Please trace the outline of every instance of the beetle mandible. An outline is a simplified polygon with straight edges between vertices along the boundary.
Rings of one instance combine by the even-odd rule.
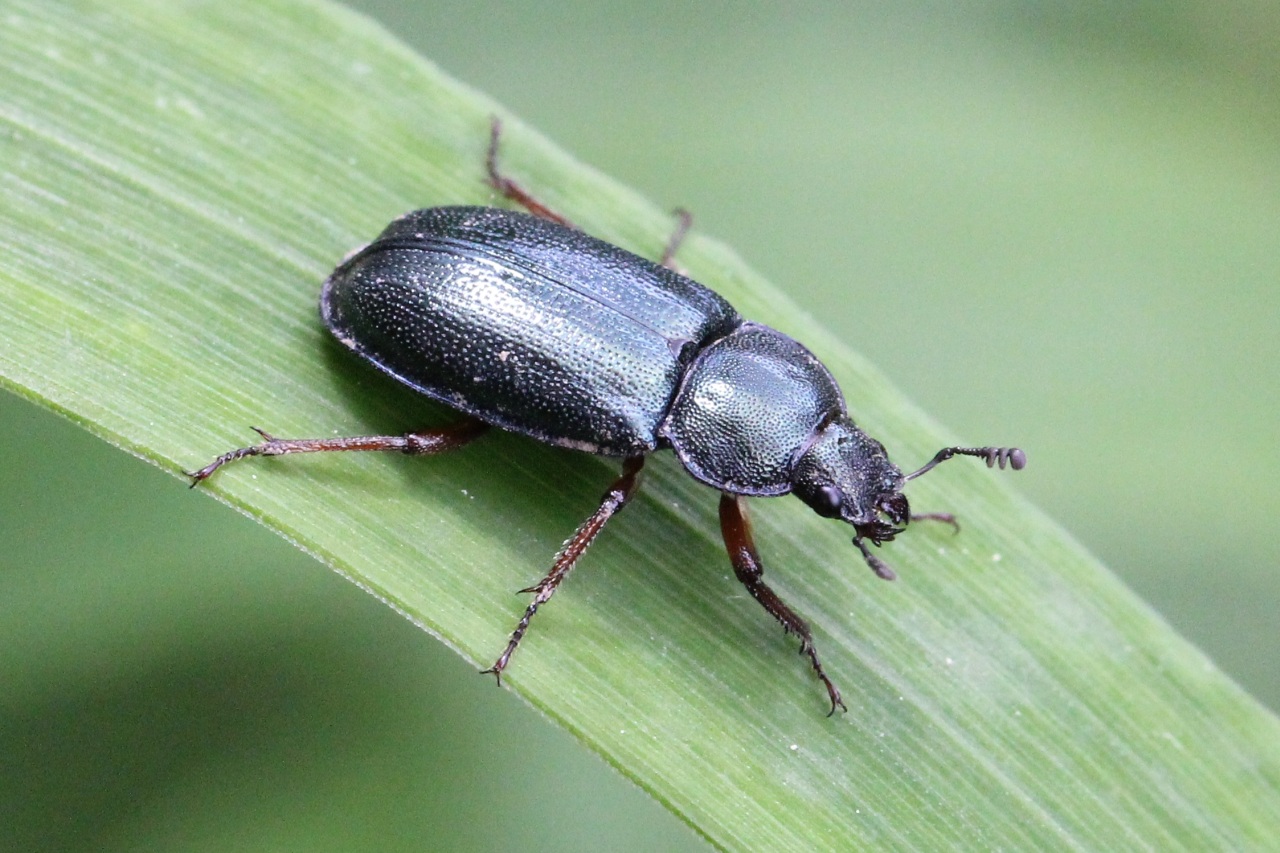
[[[742,498],[794,494],[821,516],[843,520],[854,528],[853,543],[877,576],[893,580],[894,572],[868,548],[892,540],[913,520],[936,519],[958,526],[950,514],[912,515],[903,485],[956,455],[979,457],[989,466],[1024,468],[1026,456],[1019,448],[944,447],[923,467],[905,476],[879,443],[850,419],[841,390],[825,366],[801,344],[770,327],[744,320],[721,296],[675,271],[671,260],[690,223],[686,213],[658,264],[586,235],[500,172],[497,161],[501,124],[493,120],[486,164],[490,185],[530,213],[487,207],[443,207],[418,210],[393,221],[374,242],[350,254],[325,281],[319,302],[323,322],[342,344],[399,381],[462,412],[464,419],[453,426],[398,435],[323,439],[279,439],[257,428],[263,443],[227,452],[190,476],[194,487],[227,463],[247,457],[323,451],[372,450],[428,455],[462,447],[494,425],[554,445],[622,459],[622,470],[595,510],[558,552],[546,577],[523,592],[534,594],[498,660],[485,671],[500,679],[538,608],[548,601],[608,520],[634,497],[646,455],[670,447],[691,476],[721,493],[719,513],[724,543],[737,578],[787,633],[795,634],[828,694],[832,713],[845,707],[839,691],[823,669],[808,625],[763,581],[763,565],[752,538]]]

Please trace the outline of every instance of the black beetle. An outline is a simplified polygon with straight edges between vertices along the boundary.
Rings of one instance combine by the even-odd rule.
[[[955,455],[976,456],[993,466],[1023,468],[1026,455],[1016,448],[944,448],[923,468],[905,476],[889,459],[884,447],[850,420],[842,393],[828,370],[804,346],[774,329],[744,320],[722,297],[671,269],[670,260],[688,226],[687,214],[659,264],[588,236],[542,205],[496,168],[500,124],[494,120],[488,158],[489,182],[534,215],[483,206],[421,209],[393,221],[373,243],[350,254],[324,283],[320,303],[323,322],[344,345],[392,377],[468,416],[451,427],[401,435],[326,439],[278,439],[258,429],[264,443],[228,452],[191,475],[195,486],[226,463],[249,456],[342,450],[392,450],[429,455],[460,447],[493,425],[555,445],[623,459],[623,470],[594,513],[563,546],[543,581],[525,590],[535,594],[496,663],[486,671],[500,677],[540,605],[546,602],[605,524],[634,495],[646,454],[670,447],[693,478],[721,491],[720,518],[723,536],[735,574],[755,599],[800,641],[835,710],[844,707],[839,691],[823,671],[808,625],[766,585],[741,498],[795,494],[821,516],[844,520],[856,530],[853,542],[878,577],[892,580],[894,573],[867,547],[892,540],[913,520],[932,518],[956,524],[950,514],[911,515],[903,484]]]

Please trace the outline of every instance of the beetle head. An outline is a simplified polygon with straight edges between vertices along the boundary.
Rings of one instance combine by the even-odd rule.
[[[989,467],[1021,469],[1026,465],[1026,454],[1017,447],[945,447],[921,468],[905,476],[888,458],[884,447],[861,430],[844,414],[829,419],[800,451],[792,470],[791,490],[821,516],[843,519],[855,528],[853,543],[860,551],[871,569],[881,578],[894,579],[895,573],[869,550],[867,542],[877,546],[896,537],[913,518],[908,501],[902,490],[906,482],[927,473],[942,462],[960,456],[982,458]],[[914,517],[947,522],[959,530],[955,517],[945,512]]]
[[[820,515],[844,520],[857,530],[856,543],[865,538],[876,544],[893,539],[910,520],[910,508],[902,489],[906,479],[900,470],[889,460],[884,447],[857,427],[847,416],[841,415],[828,422],[800,455],[793,469],[792,486],[794,493]]]

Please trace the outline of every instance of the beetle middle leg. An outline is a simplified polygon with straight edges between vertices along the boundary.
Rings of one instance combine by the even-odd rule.
[[[467,418],[449,426],[392,436],[365,436],[319,439],[280,439],[256,427],[251,427],[264,439],[263,443],[233,450],[223,454],[204,467],[194,472],[185,472],[192,480],[192,489],[226,464],[254,456],[277,456],[295,453],[351,451],[397,451],[412,455],[433,455],[462,447],[477,438],[488,429],[488,424],[473,418]]]
[[[506,198],[522,206],[531,214],[577,230],[582,230],[570,220],[538,200],[517,181],[503,173],[499,166],[499,155],[502,126],[501,120],[495,115],[491,123],[490,141],[486,157],[486,168],[489,184]],[[674,213],[677,219],[677,225],[665,246],[659,262],[660,265],[680,272],[674,263],[674,256],[691,228],[692,214],[679,207]]]
[[[555,557],[551,570],[538,584],[519,591],[535,595],[512,634],[504,651],[493,665],[481,672],[494,674],[500,685],[501,676],[540,606],[550,600],[559,586],[611,517],[622,509],[637,491],[644,456],[635,456],[625,459],[622,473],[603,496],[599,507],[594,514],[581,524]]]
[[[763,580],[763,566],[754,542],[740,496],[722,492],[719,511],[723,538],[736,575],[750,593],[783,627],[785,632],[801,638],[800,653],[808,656],[815,672],[826,688],[832,705],[828,717],[838,709],[847,710],[839,690],[825,673],[817,653],[811,632],[806,622],[787,606]]]

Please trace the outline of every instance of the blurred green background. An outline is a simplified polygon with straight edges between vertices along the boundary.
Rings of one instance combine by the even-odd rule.
[[[693,209],[698,229],[723,239],[873,361],[963,441],[1023,445],[1033,461],[1016,483],[1260,699],[1280,709],[1280,545],[1271,533],[1280,505],[1280,12],[1273,3],[1245,2],[811,4],[777,9],[758,4],[393,2],[355,2],[456,77],[488,92],[571,151],[663,203]],[[0,542],[0,849],[590,850],[700,849],[692,833],[605,765],[398,616],[261,528],[35,407],[0,396]]]

